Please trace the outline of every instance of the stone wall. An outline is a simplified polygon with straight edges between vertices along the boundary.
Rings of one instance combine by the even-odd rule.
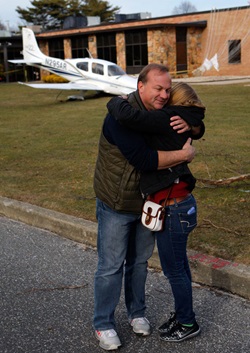
[[[49,55],[49,46],[48,42],[43,40],[39,42],[39,45],[41,52],[45,54],[45,55]],[[41,68],[40,73],[40,78],[43,80],[46,76],[51,75],[49,74],[51,73],[46,70],[42,70]]]
[[[72,57],[71,44],[71,40],[69,38],[65,38],[63,42],[64,42],[64,55],[65,59],[71,59]]]
[[[116,47],[117,59],[117,63],[125,72],[126,70],[126,54],[125,41],[125,37],[124,32],[117,32],[116,35]]]
[[[88,48],[93,58],[97,58],[97,49],[96,36],[92,34],[88,38]]]
[[[187,36],[187,46],[188,74],[190,76],[192,76],[193,71],[200,67],[202,63],[202,47],[201,43],[202,33],[202,29],[200,28],[195,27],[191,27],[188,29]]]

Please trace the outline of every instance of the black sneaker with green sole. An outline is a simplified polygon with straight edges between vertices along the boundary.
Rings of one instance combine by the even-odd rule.
[[[188,339],[192,338],[198,335],[201,331],[199,326],[195,320],[195,322],[192,327],[187,326],[183,326],[182,324],[177,321],[175,321],[175,322],[171,328],[166,332],[160,334],[160,339],[167,342],[181,342]]]

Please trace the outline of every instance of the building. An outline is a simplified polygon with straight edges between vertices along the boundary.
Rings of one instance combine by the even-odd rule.
[[[124,69],[128,74],[138,74],[145,65],[154,62],[161,63],[168,66],[173,77],[200,76],[224,76],[233,75],[250,76],[250,6],[198,12],[172,16],[153,18],[149,16],[131,16],[124,19],[124,15],[119,17],[117,22],[103,23],[96,25],[65,29],[40,33],[36,35],[41,50],[47,55],[60,58],[73,58],[89,56],[89,51],[92,56],[108,60],[116,63]],[[17,51],[9,47],[8,52],[12,59],[22,58],[16,55]],[[11,42],[13,38],[6,38],[6,42]],[[3,56],[0,52],[0,64],[3,60]]]

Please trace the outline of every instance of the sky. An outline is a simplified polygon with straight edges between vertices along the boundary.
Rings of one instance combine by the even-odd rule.
[[[147,12],[151,13],[151,17],[171,16],[173,10],[175,6],[179,6],[184,0],[172,1],[174,0],[107,0],[111,6],[117,6],[121,7],[120,14],[127,14],[143,12]],[[8,1],[4,0],[0,0],[0,21],[10,29],[15,29],[19,25],[25,24],[19,19],[17,12],[14,10],[19,6],[26,9],[31,6],[32,8],[30,0],[14,0]],[[209,1],[191,0],[187,0],[196,7],[197,11],[210,11],[213,9],[218,9],[245,6],[249,6],[250,2],[249,0],[213,0]]]

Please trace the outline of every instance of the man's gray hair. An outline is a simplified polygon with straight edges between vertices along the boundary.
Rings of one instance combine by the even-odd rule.
[[[153,70],[157,70],[162,73],[170,72],[169,71],[169,67],[162,64],[152,63],[150,64],[149,64],[142,69],[138,77],[138,82],[146,83],[147,81],[147,76],[149,72]]]

